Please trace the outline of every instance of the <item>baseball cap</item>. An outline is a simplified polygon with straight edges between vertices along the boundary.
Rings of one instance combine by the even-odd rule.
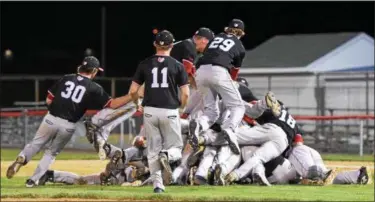
[[[174,39],[174,35],[173,37],[172,33],[167,30],[164,30],[156,34],[155,41],[156,44],[162,46],[167,46],[172,44],[175,40]]]
[[[211,29],[204,27],[202,27],[198,29],[195,33],[196,36],[199,36],[207,38],[209,40],[213,39],[214,38],[214,34]]]
[[[87,56],[89,57],[85,57],[82,63],[81,68],[87,68],[85,69],[96,68],[100,70],[98,71],[104,71],[103,68],[100,67],[100,63],[98,59],[96,57],[92,56]]]
[[[248,87],[248,83],[246,79],[242,77],[238,77],[237,79],[237,83],[238,82],[242,83]]]
[[[229,24],[228,28],[232,28],[241,29],[243,31],[245,30],[245,26],[243,21],[239,19],[233,19]]]

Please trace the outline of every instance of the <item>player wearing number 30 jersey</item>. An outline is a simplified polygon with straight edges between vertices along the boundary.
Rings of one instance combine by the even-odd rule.
[[[180,114],[178,108],[183,112],[188,100],[189,94],[188,77],[183,65],[175,59],[170,56],[170,52],[173,46],[174,37],[169,31],[165,30],[156,35],[154,45],[156,49],[156,54],[148,58],[140,63],[134,76],[132,84],[130,88],[130,93],[135,103],[140,108],[137,93],[140,86],[144,83],[145,87],[143,103],[144,125],[145,134],[147,139],[147,148],[148,150],[147,157],[155,193],[159,193],[164,192],[164,184],[171,183],[172,171],[169,163],[180,160],[182,151],[183,143],[181,132]],[[180,90],[181,100],[178,96],[178,90]],[[162,169],[164,178],[162,181]]]
[[[190,131],[193,149],[197,149],[199,132],[208,130],[219,118],[219,110],[217,103],[220,95],[225,106],[230,112],[230,118],[222,126],[222,134],[228,142],[231,149],[235,154],[239,154],[239,147],[235,135],[235,131],[243,117],[245,109],[242,99],[237,86],[235,83],[239,68],[245,55],[245,50],[240,39],[244,34],[244,24],[241,20],[233,19],[225,30],[225,33],[220,33],[208,44],[203,56],[199,59],[196,80],[198,91],[202,93],[204,106],[203,115],[197,119],[190,122]]]
[[[17,171],[24,165],[28,163],[36,153],[46,146],[47,148],[44,155],[34,173],[32,177],[26,181],[26,187],[32,187],[38,184],[39,179],[43,176],[58,154],[65,146],[69,141],[75,131],[77,121],[81,119],[87,109],[110,107],[115,108],[120,107],[131,100],[129,95],[113,99],[106,93],[100,85],[92,81],[98,71],[103,71],[97,58],[91,56],[85,58],[82,64],[78,68],[78,74],[67,75],[62,78],[49,89],[46,100],[48,107],[48,113],[44,118],[32,141],[28,144],[24,148],[13,163],[7,170],[7,177],[12,178]]]

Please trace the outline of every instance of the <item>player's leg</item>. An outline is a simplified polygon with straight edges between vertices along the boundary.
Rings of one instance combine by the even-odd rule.
[[[210,146],[206,146],[205,150],[204,150],[202,158],[200,162],[196,173],[194,179],[194,183],[198,185],[203,185],[208,183],[208,173],[209,173],[214,161],[214,159],[217,153],[217,149],[214,147]]]
[[[63,183],[67,185],[79,184],[79,180],[81,177],[81,176],[75,173],[65,171],[53,170],[47,170],[45,174],[39,179],[39,185],[45,184],[46,182],[59,183]]]
[[[224,181],[225,176],[235,169],[240,163],[241,159],[240,155],[234,154],[231,150],[229,146],[221,146],[218,152],[217,159],[217,164],[215,167],[215,185],[225,185],[225,179]]]
[[[27,182],[26,185],[28,187],[32,187],[37,184],[38,180],[44,175],[49,168],[52,163],[54,162],[56,157],[70,140],[72,136],[74,133],[76,126],[76,124],[67,121],[62,119],[61,119],[56,122],[57,125],[58,123],[58,131],[49,144],[47,148],[34,173]]]
[[[162,167],[159,158],[160,153],[163,149],[163,145],[161,133],[159,129],[159,109],[154,108],[150,107],[144,107],[144,125],[145,133],[147,141],[147,151],[148,149],[147,157],[150,173],[154,189],[160,189],[164,190],[165,188],[163,184],[162,173]]]
[[[276,168],[273,169],[271,176],[270,176],[266,179],[272,184],[287,184],[291,181],[295,180],[297,177],[297,173],[293,166],[291,164],[287,159],[283,159],[285,160],[280,164],[278,164]],[[276,158],[285,158],[281,156],[280,156]]]
[[[163,140],[163,148],[161,152],[161,158],[160,160],[163,167],[164,173],[164,177],[165,183],[169,184],[172,180],[172,170],[169,163],[174,163],[181,160],[182,154],[183,142],[181,132],[181,126],[179,114],[177,110],[166,109],[159,112],[159,126],[160,130]]]
[[[264,136],[271,136],[271,140],[263,144],[254,152],[252,157],[234,171],[237,178],[236,180],[242,179],[249,175],[253,168],[255,168],[279,156],[287,147],[288,143],[285,132],[279,127],[273,124],[267,124],[268,132]],[[268,185],[269,183],[265,177],[265,173],[256,173],[263,183]]]
[[[364,185],[369,183],[370,178],[368,174],[367,169],[366,167],[362,166],[359,170],[347,171],[341,172],[337,174],[332,183],[335,184],[362,184]]]
[[[234,82],[226,69],[218,66],[213,66],[213,72],[212,74],[215,79],[211,85],[211,86],[217,93],[221,95],[223,101],[225,106],[230,112],[230,117],[226,120],[222,126],[222,134],[226,137],[228,142],[231,149],[235,154],[239,154],[240,151],[235,134],[237,128],[243,118],[245,111],[245,107],[242,98],[238,89],[238,85]]]
[[[242,126],[237,129],[237,133],[236,134],[239,145],[260,145],[266,142],[271,140],[271,136],[267,134],[269,134],[269,130],[267,126],[266,127],[263,125],[257,125],[253,127],[247,126]]]
[[[310,152],[310,148],[303,145],[299,145],[301,146],[294,146],[292,150],[289,155],[288,159],[296,170],[298,174],[299,175],[303,178],[307,178],[308,174],[308,171],[310,167],[315,165],[315,162]]]
[[[186,144],[182,153],[181,163],[180,164],[177,168],[173,170],[172,177],[172,183],[175,184],[183,184],[183,183],[182,179],[187,176],[187,175],[189,171],[188,161],[189,157],[193,154],[193,150],[190,145],[191,144]]]
[[[6,174],[9,179],[13,177],[18,171],[21,167],[25,165],[31,160],[33,156],[39,152],[50,140],[54,137],[58,130],[56,121],[56,117],[53,116],[49,114],[47,114],[44,118],[37,131],[35,136],[31,142],[27,144],[24,148],[19,154],[14,162],[8,167],[7,174]]]

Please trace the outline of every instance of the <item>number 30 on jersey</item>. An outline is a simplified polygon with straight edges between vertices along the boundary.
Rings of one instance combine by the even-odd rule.
[[[218,48],[225,52],[229,51],[235,44],[235,42],[233,40],[229,39],[225,39],[220,37],[216,37],[216,39],[215,37],[209,47],[210,49],[214,49]]]

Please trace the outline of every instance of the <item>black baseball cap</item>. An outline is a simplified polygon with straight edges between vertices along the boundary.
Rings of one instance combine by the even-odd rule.
[[[92,56],[89,56],[85,57],[83,61],[81,66],[79,67],[82,68],[87,69],[96,68],[100,71],[104,71],[104,69],[100,67],[100,63],[98,59],[96,57]]]
[[[199,36],[207,38],[209,40],[213,39],[214,38],[214,34],[213,31],[208,28],[204,27],[202,27],[198,29],[195,33],[196,36]]]
[[[229,24],[228,28],[232,28],[241,29],[243,31],[245,30],[245,26],[243,21],[239,19],[233,19]]]
[[[238,77],[237,79],[237,83],[238,82],[242,83],[248,87],[248,83],[246,79],[242,77]]]
[[[155,41],[156,44],[162,46],[167,46],[172,44],[175,40],[174,39],[174,35],[173,37],[172,33],[167,30],[164,30],[156,34]]]

